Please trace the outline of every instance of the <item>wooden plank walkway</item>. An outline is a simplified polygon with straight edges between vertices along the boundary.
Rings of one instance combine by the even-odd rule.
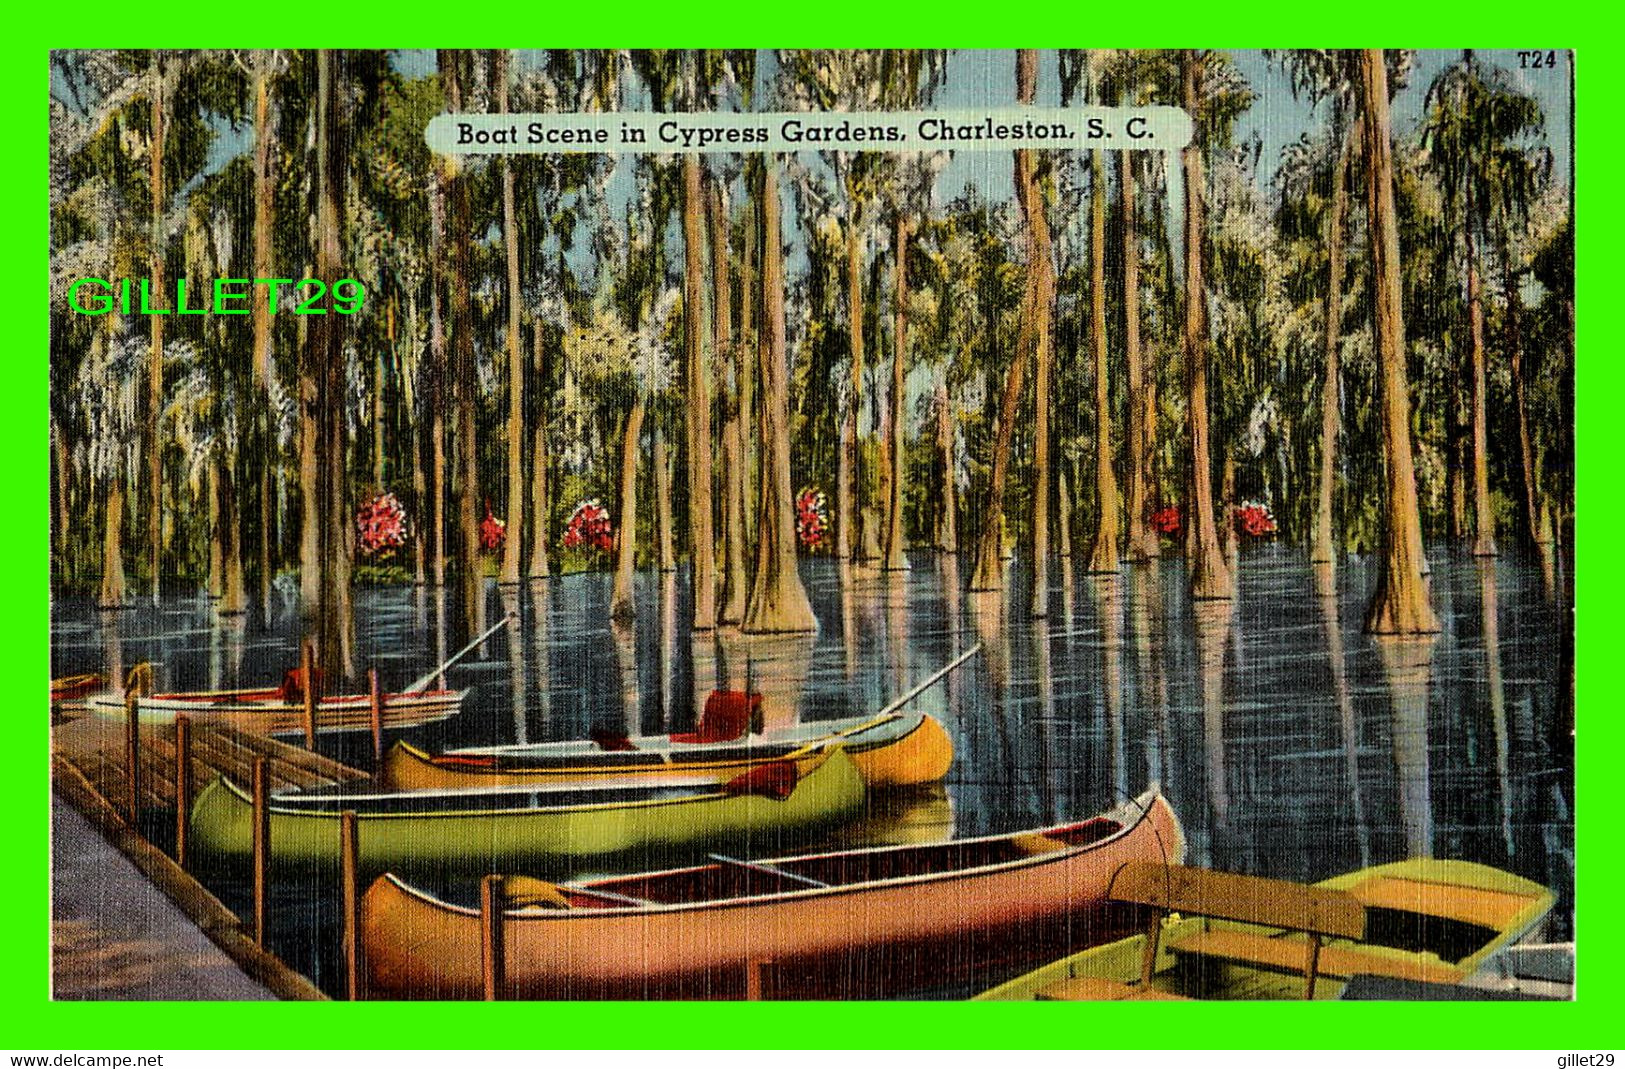
[[[86,864],[84,856],[54,859],[56,935],[52,951],[57,998],[324,998],[320,990],[253,941],[252,930],[161,849],[146,841],[128,819],[127,723],[95,716],[52,720],[53,808],[75,808],[107,841],[86,845],[85,835],[63,837],[62,828],[90,831],[81,821],[60,825],[54,845],[85,853],[123,854],[130,865]],[[191,780],[193,793],[221,774],[247,786],[257,759],[266,759],[271,789],[316,786],[366,777],[362,772],[334,760],[228,724],[213,722],[191,726]],[[173,724],[145,724],[139,728],[141,809],[172,810],[187,802],[176,798],[176,730]]]
[[[366,777],[366,773],[321,755],[228,724],[195,722],[192,726],[192,781],[194,792],[221,774],[244,786],[250,782],[255,758],[265,756],[272,790],[323,785]],[[121,806],[128,795],[126,724],[94,715],[53,726],[53,751],[58,758],[75,767],[103,798]],[[144,724],[140,727],[142,807],[172,808],[176,805],[175,790],[176,770],[175,727],[171,724]]]

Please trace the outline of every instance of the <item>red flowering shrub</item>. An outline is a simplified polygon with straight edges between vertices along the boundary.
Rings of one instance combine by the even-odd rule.
[[[357,546],[362,555],[386,559],[405,544],[407,535],[406,515],[403,507],[393,493],[382,493],[361,505],[357,514]]]
[[[1168,505],[1154,512],[1151,517],[1152,526],[1161,534],[1165,536],[1176,536],[1182,528],[1182,516],[1178,505]]]
[[[1249,501],[1243,503],[1235,509],[1235,520],[1238,531],[1255,538],[1273,535],[1277,530],[1276,523],[1268,506],[1262,503]]]
[[[810,488],[805,488],[796,499],[796,513],[797,533],[802,545],[809,550],[816,549],[822,546],[828,534],[829,526],[826,497],[823,492]]]
[[[485,516],[480,525],[479,529],[482,548],[487,551],[494,551],[503,547],[506,534],[504,521],[494,517],[488,501],[485,507]]]
[[[613,547],[613,531],[608,511],[594,498],[578,504],[567,525],[563,540],[564,547],[594,549],[607,552]]]

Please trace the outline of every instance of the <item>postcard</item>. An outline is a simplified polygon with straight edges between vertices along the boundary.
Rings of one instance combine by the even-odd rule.
[[[55,1000],[1567,1000],[1575,998],[1575,484],[1574,55],[1562,50],[349,50],[63,50],[50,53],[50,437],[52,995]]]

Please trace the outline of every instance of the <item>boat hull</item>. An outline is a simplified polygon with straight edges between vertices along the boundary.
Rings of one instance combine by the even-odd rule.
[[[466,788],[482,786],[540,784],[670,773],[674,770],[714,773],[719,779],[730,778],[781,752],[788,752],[805,743],[752,744],[752,755],[706,759],[706,752],[740,751],[740,742],[714,746],[675,744],[663,750],[650,750],[648,760],[639,762],[628,757],[642,751],[562,754],[546,767],[527,767],[523,753],[509,755],[488,767],[479,767],[454,755],[437,758],[401,742],[387,752],[377,781],[395,789]],[[917,717],[902,725],[902,729],[875,746],[863,746],[860,737],[845,742],[847,752],[870,788],[908,787],[941,781],[954,760],[952,740],[939,721],[928,715]],[[533,749],[532,754],[547,754],[546,746]],[[820,737],[809,733],[806,742]]]
[[[1384,969],[1386,975],[1425,983],[1460,984],[1494,954],[1521,938],[1549,912],[1554,899],[1548,888],[1501,870],[1473,862],[1427,859],[1412,859],[1365,868],[1316,883],[1316,887],[1349,892],[1367,908],[1367,941],[1329,940],[1321,959],[1323,969],[1336,969],[1339,948],[1347,947],[1381,960],[1370,967]],[[1045,989],[1072,979],[1097,978],[1128,985],[1137,980],[1147,937],[1137,934],[1058,960],[976,996],[981,1001],[1037,1000]],[[1443,960],[1436,954],[1376,943],[1372,910],[1403,909],[1443,923],[1477,922],[1489,935],[1473,952]],[[1226,963],[1201,973],[1205,989],[1182,997],[1259,1000],[1303,998],[1304,980],[1300,974],[1265,970],[1237,963]],[[1164,928],[1158,954],[1156,986],[1177,963],[1166,947],[1186,935],[1204,929],[1271,933],[1259,927],[1189,916]],[[1329,971],[1317,978],[1315,998],[1325,1000],[1339,998],[1348,978]]]
[[[1154,796],[1120,832],[1087,847],[964,871],[781,893],[764,898],[667,906],[508,912],[505,919],[509,997],[547,999],[614,998],[744,998],[751,962],[774,962],[772,997],[865,997],[952,981],[1001,965],[1031,961],[1061,945],[1075,947],[1125,930],[1123,916],[1112,917],[1102,907],[1111,876],[1125,861],[1180,857],[1184,842],[1176,819],[1161,796]],[[361,926],[371,992],[379,996],[415,998],[475,998],[481,991],[481,931],[477,912],[438,901],[388,876],[374,883],[364,897]],[[873,855],[913,848],[879,848]]]
[[[267,691],[237,691],[212,694],[144,696],[138,699],[138,716],[142,723],[172,724],[177,714],[184,713],[197,722],[224,721],[256,734],[294,734],[304,731],[304,710],[301,702],[289,703]],[[408,727],[444,720],[459,712],[465,691],[433,691],[410,694],[383,695],[382,726],[389,728]],[[369,731],[372,721],[369,695],[344,695],[322,698],[316,709],[317,731]],[[122,720],[128,715],[123,694],[103,694],[87,698],[87,709],[98,716]]]
[[[773,844],[779,835],[825,826],[856,816],[863,808],[864,786],[851,761],[838,750],[812,771],[782,800],[761,795],[704,793],[652,802],[528,809],[458,810],[454,801],[439,813],[358,812],[359,864],[368,875],[389,870],[428,874],[508,871],[558,875],[626,858],[684,856],[708,844],[738,845],[752,838]],[[244,864],[252,857],[253,815],[250,798],[231,782],[218,778],[200,793],[191,811],[191,844],[200,863]],[[272,864],[327,868],[339,865],[340,799],[313,811],[270,804]]]

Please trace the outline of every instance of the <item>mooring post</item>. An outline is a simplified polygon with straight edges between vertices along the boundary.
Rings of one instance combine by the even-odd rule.
[[[127,795],[126,804],[130,826],[139,834],[140,772],[139,694],[133,687],[126,690],[126,715],[125,754],[127,765]]]
[[[177,864],[184,868],[187,863],[189,831],[189,815],[191,788],[191,722],[188,714],[180,713],[175,718],[175,788],[176,802],[175,857]]]
[[[347,1000],[356,1001],[364,997],[362,980],[363,966],[359,933],[359,828],[357,814],[351,810],[341,812],[340,827],[341,872],[343,905],[342,938]]]
[[[369,681],[370,701],[369,706],[370,724],[374,756],[375,771],[381,766],[383,753],[382,735],[383,713],[383,701],[377,669],[374,667],[369,669]]]
[[[268,883],[270,844],[270,828],[268,802],[269,786],[268,758],[261,756],[254,759],[252,778],[252,886],[254,939],[257,946],[264,948],[267,927]]]
[[[747,964],[747,986],[746,999],[752,1001],[770,1000],[774,998],[774,982],[776,966],[772,959],[752,959]]]
[[[481,880],[480,891],[481,942],[484,1001],[495,1001],[501,999],[507,982],[504,937],[504,896],[499,875],[487,875]]]
[[[312,644],[306,641],[302,646],[301,661],[303,708],[303,725],[307,750],[314,751],[316,747],[316,712],[318,699],[314,677],[314,656]]]

